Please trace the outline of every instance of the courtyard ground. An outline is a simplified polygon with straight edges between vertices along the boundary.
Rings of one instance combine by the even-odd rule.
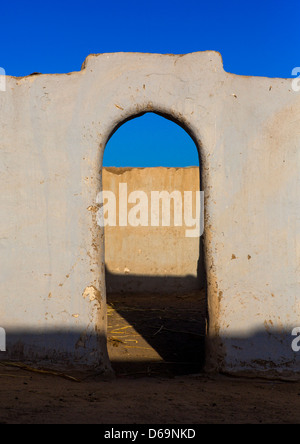
[[[150,377],[120,377],[105,380],[96,376],[88,376],[79,383],[56,376],[38,374],[12,367],[0,367],[1,376],[0,407],[0,424],[42,424],[46,423],[81,424],[97,423],[102,424],[191,424],[214,423],[300,423],[299,407],[300,403],[300,383],[254,379],[232,378],[220,375],[214,377],[202,376]]]
[[[254,379],[221,375],[203,374],[205,323],[206,314],[205,293],[198,292],[178,295],[135,295],[117,294],[108,296],[108,351],[116,377],[105,377],[91,373],[68,373],[77,380],[61,375],[41,373],[9,364],[0,364],[0,424],[56,423],[73,424],[81,423],[118,424],[191,424],[214,423],[300,423],[300,382],[288,382],[280,380]]]

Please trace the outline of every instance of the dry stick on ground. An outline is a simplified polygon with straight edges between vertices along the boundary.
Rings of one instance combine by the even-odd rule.
[[[161,332],[164,327],[163,324],[159,329],[159,330],[154,333],[153,336],[155,336],[159,333]]]
[[[21,363],[13,362],[2,361],[1,363],[0,361],[0,365],[5,366],[10,366],[19,368],[23,370],[41,374],[45,374],[49,375],[58,376],[71,381],[76,382],[81,382],[80,380],[69,375],[59,372],[34,368],[27,365]]]
[[[187,334],[201,337],[205,337],[205,335],[203,334],[196,333],[192,332],[179,330],[169,329],[165,327],[162,325],[158,331],[152,336],[154,336],[159,333],[163,330],[176,333]],[[153,326],[152,328],[154,328]]]

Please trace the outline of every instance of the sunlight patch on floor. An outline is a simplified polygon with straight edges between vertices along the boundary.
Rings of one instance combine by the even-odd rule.
[[[136,361],[163,361],[163,358],[154,349],[135,329],[123,316],[119,314],[113,306],[113,304],[108,304],[107,309],[108,324],[107,326],[108,350],[109,356],[112,362],[115,360]],[[137,308],[137,316],[139,311]]]

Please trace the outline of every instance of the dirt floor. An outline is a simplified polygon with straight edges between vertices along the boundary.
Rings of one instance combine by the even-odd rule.
[[[276,380],[236,378],[222,375],[207,375],[203,373],[205,322],[206,314],[205,293],[192,293],[184,295],[162,296],[158,298],[154,295],[135,296],[131,295],[110,295],[108,309],[108,349],[116,377],[105,377],[99,375],[68,372],[75,380],[64,375],[41,373],[8,364],[0,364],[0,424],[29,424],[52,423],[75,424],[84,423],[115,424],[177,424],[228,423],[300,423],[300,382],[287,382]]]
[[[92,423],[107,424],[188,424],[217,423],[300,423],[300,383],[289,383],[277,381],[236,379],[223,376],[209,377],[205,376],[149,377],[118,377],[109,381],[92,375],[80,383],[71,381],[55,376],[38,374],[12,367],[0,367],[1,374],[0,411],[0,424],[53,424],[57,423],[70,424]]]
[[[176,294],[108,294],[108,351],[114,370],[121,375],[135,374],[156,375],[180,375],[198,373],[203,370],[206,321],[206,296],[204,291]]]

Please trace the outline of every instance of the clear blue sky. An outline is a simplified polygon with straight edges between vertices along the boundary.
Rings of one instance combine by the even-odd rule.
[[[224,0],[206,1],[200,0],[165,0],[137,1],[125,0],[103,1],[99,0],[71,1],[60,0],[44,1],[29,1],[14,0],[1,2],[0,13],[1,42],[0,49],[0,64],[8,75],[22,76],[33,72],[50,73],[61,73],[79,70],[86,56],[91,53],[116,52],[123,51],[128,52],[185,53],[204,50],[217,50],[222,54],[225,70],[238,74],[290,78],[293,67],[300,66],[300,0],[294,0]],[[117,131],[107,146],[105,160],[107,164],[151,166],[155,164],[151,153],[160,152],[159,164],[173,166],[196,164],[197,160],[194,146],[182,130],[173,123],[150,114],[126,124]],[[132,154],[122,158],[122,150],[129,147]]]

